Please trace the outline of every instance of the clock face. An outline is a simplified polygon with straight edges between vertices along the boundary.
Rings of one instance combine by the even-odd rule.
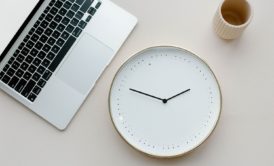
[[[121,136],[132,146],[138,150],[153,156],[162,157],[169,157],[181,155],[192,150],[206,140],[215,127],[219,118],[221,107],[221,96],[219,86],[213,73],[206,63],[192,53],[182,49],[173,47],[153,47],[140,52],[126,62],[117,73],[113,81],[109,98],[110,112],[114,125]]]

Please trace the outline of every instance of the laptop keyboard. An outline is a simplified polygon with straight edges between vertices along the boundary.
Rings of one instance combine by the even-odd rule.
[[[29,100],[29,101],[34,102],[37,97],[60,63],[64,57],[80,35],[83,30],[101,5],[101,2],[96,1],[96,5],[94,0],[52,0],[31,29],[26,36],[23,41],[0,73],[0,80]]]

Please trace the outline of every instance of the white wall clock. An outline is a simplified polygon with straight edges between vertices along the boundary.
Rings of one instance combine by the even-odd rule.
[[[218,121],[221,109],[221,94],[219,85],[212,71],[206,63],[194,54],[181,48],[164,46],[162,47],[154,47],[146,49],[138,53],[127,61],[119,70],[114,78],[110,92],[109,101],[110,112],[114,125],[119,133],[131,146],[140,151],[153,156],[160,157],[172,157],[184,154],[192,150],[205,141],[214,129]]]

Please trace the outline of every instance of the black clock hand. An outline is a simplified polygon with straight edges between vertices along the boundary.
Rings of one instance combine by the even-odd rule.
[[[168,101],[176,97],[189,91],[191,90],[189,89],[186,90],[175,95],[165,100],[167,100]]]
[[[131,88],[128,90],[132,90],[131,91],[139,93],[153,98],[163,101],[165,99],[162,99],[158,97],[145,93]]]

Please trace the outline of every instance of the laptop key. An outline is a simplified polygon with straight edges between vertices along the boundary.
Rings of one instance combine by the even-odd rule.
[[[32,76],[31,73],[27,72],[26,72],[23,77],[25,80],[29,80],[31,77]]]
[[[35,95],[39,95],[40,91],[41,93],[41,88],[37,86],[35,86],[32,91]]]
[[[29,55],[29,56],[26,57],[25,61],[30,64],[33,60],[34,58],[33,57]]]
[[[15,61],[12,65],[12,68],[16,70],[20,67],[20,64],[19,63]]]
[[[76,26],[79,22],[79,20],[75,18],[73,18],[70,23],[72,24],[70,25]]]
[[[92,16],[90,14],[86,19],[85,21],[88,22],[91,20]]]
[[[18,49],[21,50],[25,45],[25,43],[23,42],[19,45]]]
[[[9,76],[5,75],[2,79],[2,80],[6,85],[10,80],[11,78]]]
[[[43,46],[43,44],[42,43],[38,41],[35,46],[36,49],[40,50]]]
[[[31,29],[28,34],[31,35],[34,33],[35,29],[36,28],[31,28]]]
[[[44,20],[40,25],[42,28],[47,28],[47,27],[49,24],[50,23]]]
[[[50,61],[51,60],[55,57],[55,53],[54,55],[51,51],[50,53],[48,53],[47,57]]]
[[[60,47],[62,47],[62,45],[66,42],[62,39],[60,38],[58,39],[56,44]]]
[[[6,64],[4,68],[3,69],[4,73],[5,72],[9,69],[10,65]]]
[[[66,29],[66,31],[70,33],[74,30],[74,26],[70,25],[68,25]]]
[[[30,80],[25,87],[21,94],[26,97],[29,96],[29,95],[31,91],[34,87],[35,86],[35,82],[32,80]]]
[[[43,66],[47,68],[50,64],[50,61],[46,59],[44,59],[42,63]]]
[[[11,68],[7,71],[7,75],[11,77],[15,74],[15,70]]]
[[[38,81],[39,80],[41,76],[37,73],[35,73],[32,77],[32,78],[34,81]]]
[[[54,21],[52,21],[49,26],[50,28],[54,29],[59,25]]]
[[[50,36],[52,33],[54,31],[49,28],[48,27],[45,31],[45,35]]]
[[[40,22],[41,21],[45,18],[46,14],[44,13],[43,12],[39,18]],[[36,21],[36,23],[37,23],[37,22]],[[39,24],[38,23],[38,25],[39,25]],[[35,26],[34,25],[34,27],[35,27]]]
[[[51,78],[52,73],[48,70],[46,70],[42,77],[43,79],[48,80],[49,80],[50,76]]]
[[[34,102],[37,97],[35,94],[31,93],[28,98],[31,102]]]
[[[42,35],[39,40],[43,43],[45,43],[48,39],[48,37],[46,35]]]
[[[15,58],[13,57],[11,57],[8,62],[8,64],[12,64],[14,62]]]
[[[67,1],[68,2],[65,2],[64,6],[63,4],[64,8],[69,9],[72,5],[72,3],[71,3]]]
[[[19,82],[19,78],[15,77],[13,77],[10,81],[8,85],[12,88],[14,88],[17,84]]]
[[[38,57],[41,59],[44,59],[46,57],[46,53],[42,51],[41,50],[37,56]]]
[[[52,7],[51,11],[50,9],[50,13],[53,15],[56,15],[58,11],[59,10],[55,7]]]
[[[58,39],[61,34],[60,32],[56,31],[54,31],[52,35],[55,39]]]
[[[46,14],[49,12],[50,8],[49,5],[44,11],[45,15]]]
[[[11,64],[15,61],[15,58],[13,57],[11,57],[8,62],[8,64],[12,65]]]
[[[26,45],[27,48],[31,49],[34,45],[35,44],[31,41],[29,41]],[[23,51],[23,50],[22,49],[22,51]]]
[[[51,0],[51,2],[49,4],[50,8],[51,7],[54,5],[55,1],[56,0]]]
[[[55,7],[59,8],[64,4],[60,1],[57,1],[54,5]]]
[[[26,48],[24,48],[21,52],[22,54],[26,56],[29,52],[30,50]]]
[[[56,46],[53,46],[51,51],[54,53],[59,53],[57,52],[61,49],[59,47],[55,45]]]
[[[46,70],[43,66],[39,66],[37,70],[38,73],[42,75],[45,71]]]
[[[84,15],[85,14],[80,11],[78,11],[75,16],[77,19],[81,20]]]
[[[47,44],[45,44],[43,48],[43,51],[47,53],[47,51],[48,53],[51,48],[48,44]]]
[[[73,18],[73,17],[75,13],[74,12],[70,10],[66,15],[68,18]]]
[[[63,32],[61,36],[62,38],[66,40],[69,36],[69,33],[65,32]]]
[[[32,41],[35,42],[39,39],[39,36],[37,34],[33,34],[33,36],[31,38]]]
[[[48,41],[47,43],[52,46],[56,41],[55,39],[51,37]]]
[[[59,10],[59,14],[63,16],[65,16],[65,15],[67,12],[68,11],[64,8],[62,8]]]
[[[80,37],[78,36],[80,35],[82,31],[78,26],[73,32],[72,34],[76,37]]]
[[[29,66],[27,63],[23,62],[20,67],[22,70],[26,70]]]
[[[80,10],[84,13],[87,11],[93,2],[95,0],[86,0],[82,6],[81,6]]]
[[[33,62],[33,63],[35,66],[39,66],[41,62],[42,61],[38,58],[35,58]]]
[[[88,13],[92,15],[94,15],[96,13],[96,9],[92,7],[90,9],[89,7]]]
[[[31,54],[34,58],[38,53],[39,51],[37,49],[33,48],[30,53],[30,56]]]
[[[80,28],[84,29],[86,27],[87,23],[84,21],[82,19],[78,25]]]
[[[101,6],[102,2],[98,2],[95,7],[97,9]]]
[[[72,11],[77,12],[80,7],[79,5],[75,4],[73,4],[71,8]]]
[[[57,14],[54,19],[54,21],[59,22],[61,21],[63,17],[61,15]]]
[[[76,38],[71,36],[71,38],[70,36],[64,45],[55,58],[52,62],[50,66],[49,65],[49,70],[53,72],[55,71],[55,70],[63,59],[64,57],[72,46],[76,40]]]
[[[65,28],[66,27],[62,24],[60,24],[57,28],[57,29],[59,32],[63,32]]]
[[[51,22],[53,18],[53,15],[52,14],[48,14],[45,18],[46,21]]]
[[[16,76],[20,77],[19,78],[23,76],[24,72],[23,70],[19,69],[18,69],[16,73]]]
[[[22,40],[25,42],[27,42],[29,40],[30,36],[28,35]]]
[[[85,0],[76,0],[76,4],[81,5],[82,5]]]
[[[25,86],[27,82],[28,81],[23,80],[25,79],[20,79],[20,80],[17,85],[16,84],[15,90],[20,93]]]
[[[17,57],[19,55],[20,51],[21,50],[16,50],[13,55],[15,57]]]
[[[45,86],[46,82],[45,80],[41,79],[40,79],[37,84],[39,87],[43,88]]]
[[[34,73],[37,68],[33,65],[31,65],[28,69],[28,70],[30,73]]]
[[[66,25],[70,22],[70,19],[66,17],[64,17],[62,21],[63,24]]]

